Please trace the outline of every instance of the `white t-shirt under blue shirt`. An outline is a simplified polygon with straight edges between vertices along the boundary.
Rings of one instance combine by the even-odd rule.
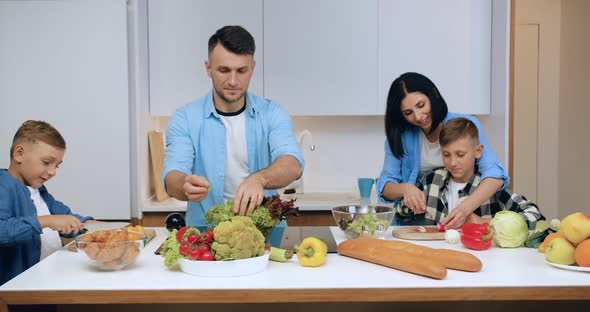
[[[438,140],[433,143],[429,141],[423,131],[420,131],[420,152],[419,175],[419,181],[425,175],[431,172],[433,169],[443,167],[444,165],[442,158],[441,146]]]
[[[236,113],[228,113],[218,112],[226,130],[226,155],[225,168],[224,191],[224,200],[233,200],[237,189],[244,179],[248,177],[250,173],[248,161],[248,154],[246,141],[245,106]]]
[[[45,258],[62,247],[62,242],[58,232],[48,227],[44,227],[41,236],[41,253],[40,260]],[[47,205],[42,198],[38,189],[28,186],[27,187],[31,194],[31,198],[37,210],[37,216],[42,216],[51,215]]]

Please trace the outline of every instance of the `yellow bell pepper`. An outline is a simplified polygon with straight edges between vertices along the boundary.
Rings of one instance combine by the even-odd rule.
[[[315,267],[320,266],[326,262],[327,258],[327,245],[323,241],[318,238],[314,237],[307,237],[298,245],[293,246],[297,252],[297,256],[299,261],[301,265],[308,267]]]

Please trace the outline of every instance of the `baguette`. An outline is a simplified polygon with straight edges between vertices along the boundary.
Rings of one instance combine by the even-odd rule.
[[[438,279],[444,279],[447,274],[447,269],[439,263],[431,259],[425,259],[402,250],[395,250],[387,248],[382,248],[382,245],[376,244],[367,244],[363,241],[357,239],[353,240],[348,240],[341,243],[336,247],[339,254],[392,268],[407,272]]]
[[[448,249],[436,249],[411,243],[402,241],[390,240],[379,240],[374,238],[360,237],[360,243],[371,245],[377,245],[382,248],[386,248],[397,251],[402,250],[418,257],[431,259],[439,263],[449,269],[453,269],[470,272],[477,272],[481,270],[483,265],[481,261],[475,256],[469,253]]]

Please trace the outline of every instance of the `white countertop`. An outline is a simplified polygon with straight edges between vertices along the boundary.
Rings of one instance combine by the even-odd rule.
[[[282,194],[281,197],[284,200],[292,198],[297,198],[295,205],[298,206],[300,211],[330,211],[331,208],[344,205],[367,204],[390,205],[378,201],[374,195],[368,202],[362,202],[359,195],[354,193],[332,192],[310,192],[287,195]],[[144,201],[142,209],[143,212],[181,211],[186,211],[186,201],[180,201],[173,198],[169,198],[165,200],[158,202],[151,199]]]
[[[7,283],[0,287],[0,298],[2,292],[19,291],[106,290],[155,290],[200,289],[220,290],[231,289],[286,289],[409,288],[497,287],[590,286],[590,273],[572,271],[555,268],[545,263],[544,258],[536,249],[524,248],[507,249],[495,247],[485,251],[474,251],[466,249],[460,244],[451,245],[441,241],[425,241],[417,243],[437,248],[448,248],[474,253],[483,263],[482,272],[472,273],[450,270],[444,280],[437,280],[408,273],[335,254],[329,254],[327,263],[318,268],[301,267],[295,256],[289,263],[269,262],[267,269],[263,272],[247,276],[229,278],[206,278],[185,274],[177,268],[171,270],[163,265],[163,258],[153,253],[167,236],[167,231],[163,228],[156,228],[157,235],[145,248],[135,263],[120,271],[98,271],[88,265],[84,254],[71,252],[64,248],[58,251]],[[334,226],[332,230],[337,243],[345,239],[343,233]]]

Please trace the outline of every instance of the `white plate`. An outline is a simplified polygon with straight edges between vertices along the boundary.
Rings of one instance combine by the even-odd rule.
[[[180,259],[179,264],[182,271],[188,274],[205,277],[231,277],[248,275],[258,273],[265,270],[269,260],[270,253],[268,250],[264,255],[252,258],[228,261],[196,261],[185,259]]]
[[[560,264],[552,263],[546,260],[545,261],[546,263],[555,267],[568,270],[586,272],[590,272],[590,267],[585,267],[569,265],[564,265]]]

